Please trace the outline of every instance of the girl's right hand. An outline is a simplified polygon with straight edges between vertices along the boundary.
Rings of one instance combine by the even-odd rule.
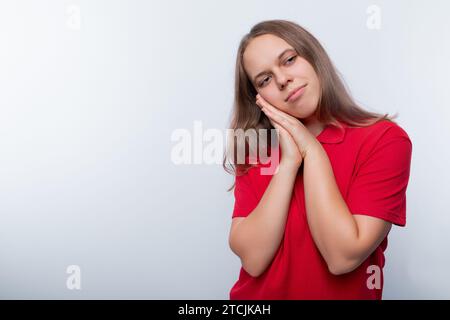
[[[302,165],[303,158],[297,145],[290,133],[279,124],[269,119],[271,123],[277,131],[278,140],[280,144],[281,148],[281,154],[282,152],[280,164],[281,165],[295,166],[293,167],[298,168]]]

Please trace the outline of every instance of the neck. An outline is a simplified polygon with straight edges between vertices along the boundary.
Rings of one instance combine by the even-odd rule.
[[[314,117],[314,118],[307,119],[303,119],[302,122],[307,129],[315,136],[317,137],[322,131],[325,127],[325,124],[324,124],[320,122]]]

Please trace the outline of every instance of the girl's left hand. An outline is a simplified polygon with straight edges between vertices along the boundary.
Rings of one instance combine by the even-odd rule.
[[[256,103],[270,120],[275,122],[279,124],[290,133],[297,145],[303,158],[305,158],[307,154],[308,149],[313,146],[317,144],[318,142],[314,136],[303,124],[303,123],[296,118],[278,109],[263,99],[261,95],[257,94],[256,98]]]

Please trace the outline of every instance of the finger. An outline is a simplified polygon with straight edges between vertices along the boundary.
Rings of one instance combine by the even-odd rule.
[[[274,128],[278,128],[279,126],[277,123],[270,119],[272,118],[268,117],[267,117],[269,121]]]
[[[299,121],[295,118],[274,107],[262,98],[257,96],[257,103],[265,114],[274,127],[277,128],[275,125],[276,124],[281,128],[285,130],[289,134],[293,136],[297,136],[296,131],[297,133],[298,127],[297,127]],[[294,122],[287,118],[290,117],[294,119]]]
[[[264,105],[263,109],[262,109],[265,114],[271,119],[279,124],[289,131],[293,130],[296,123],[292,123],[283,113],[278,111],[276,108],[269,106]]]
[[[277,123],[276,122],[272,120],[268,117],[269,121],[276,130],[278,135],[282,134],[281,133],[281,131],[285,131],[282,126]]]
[[[261,105],[262,105],[261,109],[265,114],[271,121],[276,123],[285,129],[291,136],[296,137],[301,136],[301,127],[300,129],[301,124],[299,120],[270,105],[269,103],[260,101]],[[295,120],[291,120],[289,117],[293,118]]]
[[[290,120],[287,116],[291,117],[290,116],[272,106],[268,103],[266,102],[262,102],[260,99],[259,103],[262,105],[261,109],[270,120],[277,123],[287,130],[290,134],[295,135],[295,133],[298,129],[297,127],[298,123],[298,120],[294,118],[295,119],[294,121]]]
[[[261,109],[267,117],[271,122],[271,123],[275,123],[285,128],[285,129],[289,129],[288,128],[287,126],[290,124],[288,123],[280,117],[276,115],[268,109],[265,107],[264,107]]]
[[[278,116],[281,118],[285,118],[293,122],[298,121],[296,118],[282,111],[275,107],[271,104],[266,101],[265,99],[258,95],[257,102],[257,104],[266,109],[274,114],[274,117]]]

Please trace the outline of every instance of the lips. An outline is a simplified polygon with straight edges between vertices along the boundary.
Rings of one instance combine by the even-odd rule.
[[[286,103],[292,95],[293,95],[299,90],[306,86],[306,84],[305,84],[301,86],[300,86],[295,89],[292,90],[289,94],[285,101]]]

